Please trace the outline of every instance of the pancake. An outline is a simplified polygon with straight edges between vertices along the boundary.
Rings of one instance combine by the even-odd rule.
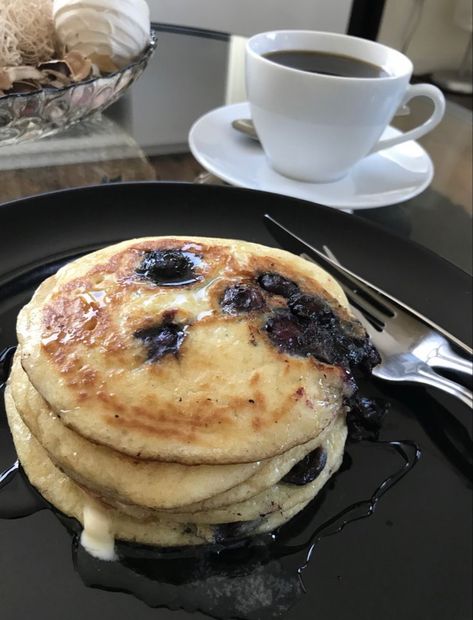
[[[188,512],[199,512],[241,502],[274,485],[297,463],[321,444],[332,424],[314,440],[298,446],[279,456],[252,464],[235,465],[193,466],[132,459],[106,447],[92,443],[65,427],[30,383],[20,364],[20,355],[18,351],[13,362],[9,383],[15,405],[23,420],[56,465],[79,484],[87,487],[104,498],[155,509],[184,509]]]
[[[287,286],[329,305],[340,321],[360,340],[365,334],[348,313],[346,300],[338,284],[319,267],[284,251],[241,241],[201,238],[161,237],[128,241],[90,254],[62,268],[57,274],[44,282],[19,316],[18,331],[23,366],[32,384],[65,426],[89,440],[133,457],[193,465],[253,463],[282,454],[317,437],[342,409],[347,385],[345,371],[338,365],[319,359],[314,355],[294,355],[292,329],[301,329],[289,315]],[[261,283],[265,273],[283,277],[287,289]],[[173,258],[163,267],[163,255]]]
[[[268,515],[248,524],[242,524],[240,531],[234,527],[212,526],[201,524],[195,525],[160,519],[150,520],[135,518],[100,502],[71,480],[52,463],[47,454],[25,425],[17,411],[8,385],[5,394],[6,412],[18,456],[30,481],[45,498],[66,515],[77,519],[80,523],[84,524],[84,516],[98,504],[104,517],[107,530],[113,538],[157,546],[171,546],[194,545],[221,541],[223,536],[227,539],[230,530],[235,535],[257,534],[271,531],[283,524],[306,506],[315,496],[326,480],[322,473],[306,492],[303,499],[298,503],[287,503]]]
[[[380,359],[362,327],[351,315],[342,290],[332,277],[314,264],[286,252],[243,241],[204,238],[156,237],[126,241],[73,261],[44,282],[19,315],[17,329],[19,342],[6,392],[7,414],[20,460],[31,482],[56,508],[85,525],[81,541],[93,553],[111,560],[114,538],[167,547],[220,542],[273,530],[305,507],[341,465],[347,433],[346,415],[371,415],[370,403],[357,394],[353,372],[367,373]]]
[[[20,363],[20,351],[15,354],[10,376],[9,385],[17,409],[29,429],[48,453],[56,465],[79,483],[92,488],[101,495],[113,497],[122,501],[152,508],[174,508],[202,500],[223,492],[241,483],[250,477],[263,466],[263,462],[235,465],[186,465],[134,459],[104,446],[92,443],[65,426],[31,384]]]
[[[295,485],[280,481],[246,500],[219,508],[190,512],[165,511],[154,511],[137,506],[128,505],[105,498],[102,499],[121,511],[142,520],[151,519],[170,519],[174,522],[204,524],[222,524],[238,522],[254,521],[278,511],[287,512],[295,506],[312,499],[333,473],[338,470],[341,464],[347,432],[343,413],[337,417],[326,431],[320,445],[325,451],[327,455],[327,461],[322,470],[314,480],[304,485]]]
[[[83,525],[83,514],[86,506],[95,504],[95,500],[91,497],[80,487],[53,465],[46,452],[31,434],[16,409],[8,386],[5,393],[6,412],[18,457],[30,481],[46,500],[52,504],[65,515],[76,519]],[[110,508],[106,510],[112,533],[118,539],[134,541],[154,545],[176,546],[201,544],[209,541],[212,537],[211,532],[201,528],[201,535],[188,532],[185,526],[162,521],[154,523],[139,521]]]
[[[185,511],[189,513],[199,513],[237,504],[254,497],[264,490],[269,488],[281,481],[292,468],[308,455],[327,442],[327,435],[332,432],[335,424],[341,437],[346,438],[345,412],[337,416],[332,422],[316,439],[291,449],[282,455],[262,462],[262,466],[250,478],[226,491],[199,502],[185,506]]]

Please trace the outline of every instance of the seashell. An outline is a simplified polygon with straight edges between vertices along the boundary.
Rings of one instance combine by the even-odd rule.
[[[49,75],[53,75],[59,79],[63,78],[68,81],[71,74],[69,66],[62,60],[52,60],[38,64],[38,70],[43,72]]]
[[[117,72],[118,68],[112,60],[110,56],[106,55],[102,55],[97,53],[92,53],[89,57],[94,66],[96,66],[100,74],[101,73],[112,73]]]
[[[69,51],[64,58],[64,62],[69,68],[72,79],[76,82],[84,80],[90,76],[92,69],[92,62],[77,51]]]
[[[145,0],[54,0],[53,9],[54,24],[59,41],[68,51],[76,51],[88,57],[94,54],[100,57],[108,57],[116,68],[121,68],[136,58],[148,45],[150,37],[150,14],[148,5]]]
[[[51,69],[44,70],[45,77],[47,78],[47,86],[53,86],[57,88],[62,88],[69,85],[71,83],[71,79],[67,77],[63,74],[59,72],[55,71]]]
[[[0,96],[12,93],[24,93],[39,90],[45,78],[44,74],[37,70],[36,68],[28,66],[13,66],[0,69]]]
[[[92,63],[90,59],[85,57],[78,51],[71,51],[66,54],[63,59],[50,61],[39,64],[38,69],[53,77],[64,84],[68,84],[72,81],[77,82],[87,79],[91,75],[92,69]]]
[[[34,80],[19,80],[14,83],[10,92],[15,94],[22,93],[26,93],[33,92],[37,91],[41,89],[41,82]]]
[[[6,72],[12,83],[19,82],[42,81],[44,77],[42,73],[34,67],[25,65],[23,66],[8,67],[3,70]]]

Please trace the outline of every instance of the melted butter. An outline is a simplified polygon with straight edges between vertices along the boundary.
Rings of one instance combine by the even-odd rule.
[[[80,540],[81,544],[88,553],[94,557],[106,561],[113,561],[117,560],[117,556],[115,552],[115,541],[113,536],[110,531],[110,521],[106,510],[97,503],[92,500],[88,500],[83,509],[83,520],[84,528]]]
[[[198,322],[214,314],[212,306],[211,290],[217,282],[225,278],[220,275],[207,281],[200,286],[197,286],[191,289],[181,290],[176,290],[164,294],[161,298],[161,311],[166,312],[166,310],[183,310],[187,316],[189,312],[191,316],[195,316]],[[141,306],[147,308],[152,308],[156,303],[155,298],[151,297],[141,302]]]

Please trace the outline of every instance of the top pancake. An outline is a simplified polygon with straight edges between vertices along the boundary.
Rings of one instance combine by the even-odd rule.
[[[18,330],[23,366],[36,389],[60,417],[63,423],[88,439],[135,457],[189,464],[242,463],[268,458],[316,437],[342,408],[345,374],[340,368],[319,362],[311,356],[305,357],[287,353],[269,338],[265,325],[268,318],[287,306],[287,300],[281,295],[269,293],[257,285],[260,273],[275,272],[297,283],[302,292],[322,295],[347,319],[345,296],[333,278],[317,266],[287,252],[247,242],[223,239],[176,237],[156,237],[128,241],[100,250],[66,265],[40,286],[30,303],[19,313]],[[143,268],[145,258],[155,251],[173,249],[183,251],[192,262],[190,283],[154,282]],[[257,293],[255,309],[237,309],[221,303],[227,288],[243,283]]]

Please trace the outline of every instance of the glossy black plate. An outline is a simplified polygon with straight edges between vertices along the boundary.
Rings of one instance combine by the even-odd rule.
[[[377,500],[372,494],[393,475],[408,471],[401,452],[383,443],[350,443],[342,470],[321,496],[279,534],[278,540],[268,547],[232,549],[227,555],[201,558],[157,556],[145,549],[124,548],[125,563],[114,568],[88,559],[73,543],[75,524],[46,510],[25,518],[0,521],[0,617],[4,620],[43,618],[51,620],[191,618],[189,611],[173,611],[161,606],[205,609],[214,615],[265,618],[289,607],[285,618],[338,620],[471,618],[472,523],[471,498],[471,411],[451,399],[420,387],[394,387],[376,382],[368,389],[392,402],[380,440],[410,440],[404,446],[411,471]],[[193,185],[145,183],[102,186],[55,193],[0,206],[0,350],[15,343],[15,318],[20,307],[28,300],[36,286],[64,262],[91,249],[134,236],[180,234],[231,237],[275,245],[261,221],[266,211],[315,245],[328,244],[341,261],[428,316],[471,345],[471,284],[468,276],[444,260],[357,217],[285,197],[239,189]],[[3,412],[0,407],[0,471],[15,460]],[[304,574],[305,594],[296,571],[304,564],[313,532],[316,543]],[[0,517],[16,491],[8,490],[8,498],[0,489]],[[417,463],[408,452],[415,443],[422,455]],[[136,596],[110,590],[132,590]]]

